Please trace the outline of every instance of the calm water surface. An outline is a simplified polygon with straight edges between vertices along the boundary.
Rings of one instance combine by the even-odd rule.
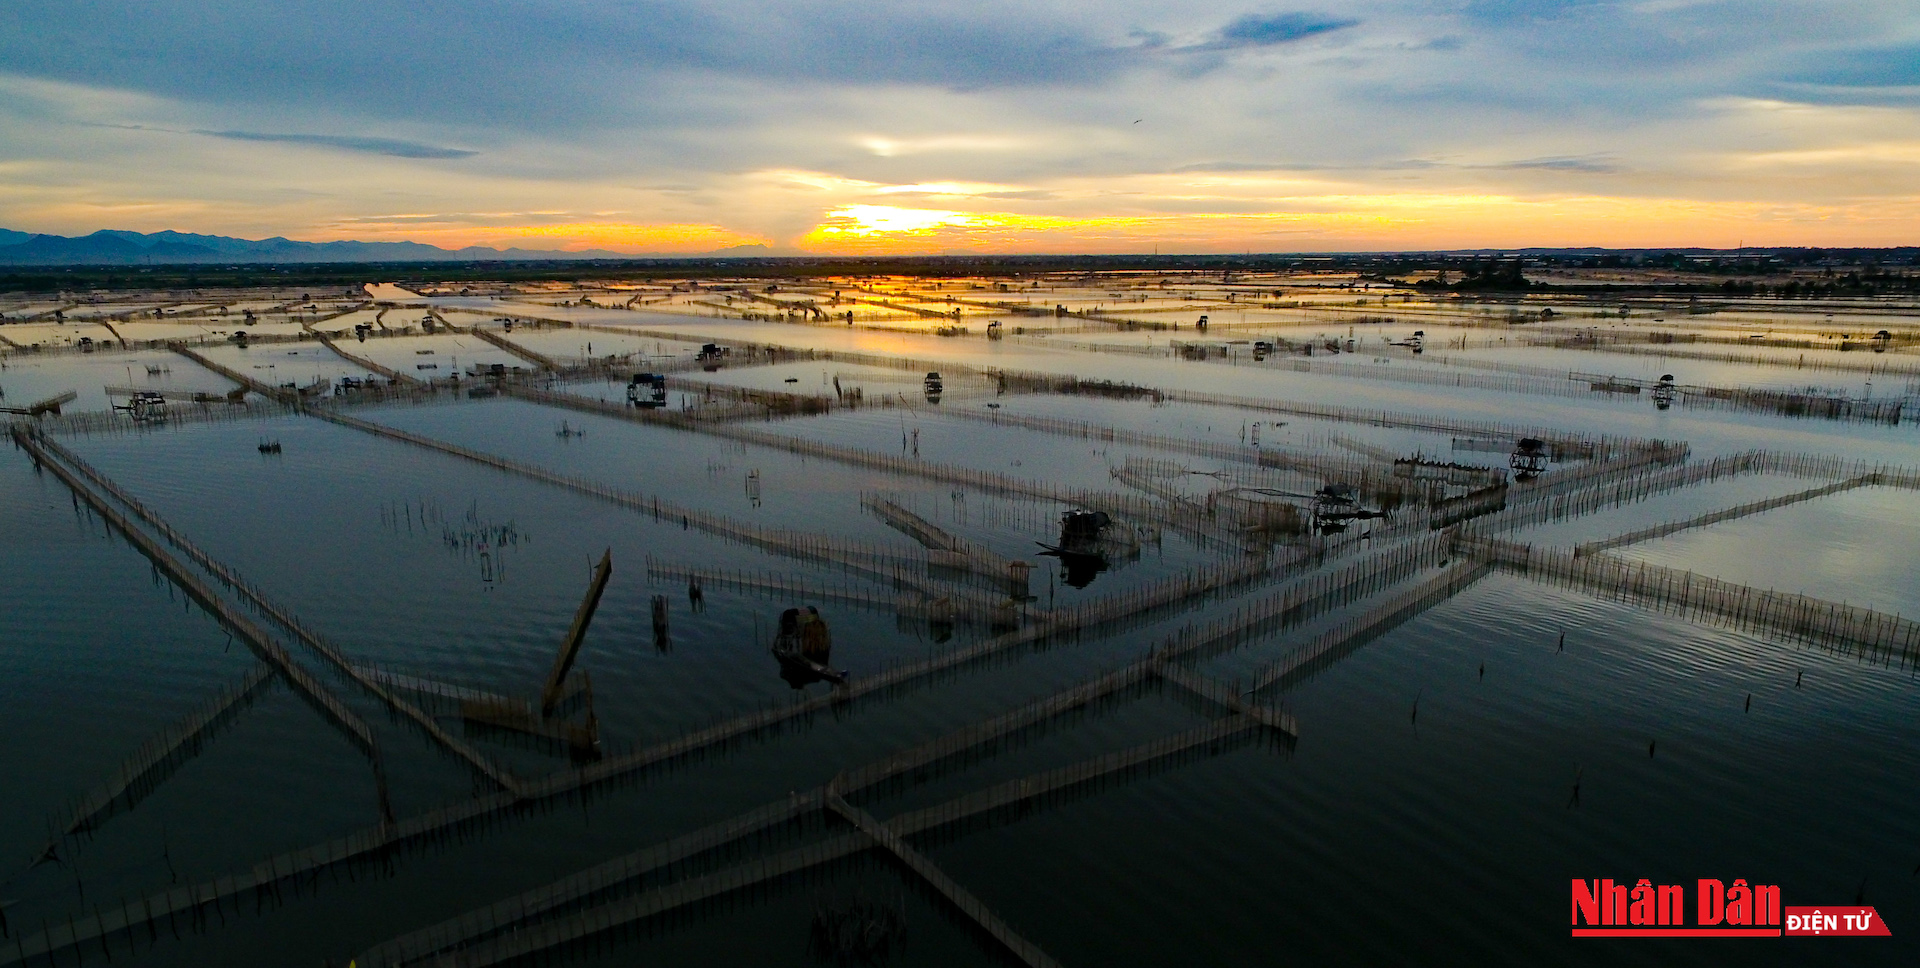
[[[1912,672],[1495,573],[1306,679],[1263,695],[1298,717],[1302,738],[1292,750],[1252,736],[1033,806],[914,840],[935,863],[1063,964],[1169,964],[1913,963],[1920,948],[1920,687]],[[649,578],[648,562],[782,577],[861,598],[820,604],[834,626],[834,663],[866,676],[984,640],[992,630],[895,618],[896,589],[827,564],[797,561],[580,494],[309,418],[289,416],[62,439],[75,451],[358,661],[449,683],[525,697],[538,689],[599,553],[610,549],[616,571],[581,654],[608,754],[644,747],[737,715],[826,692],[788,687],[765,650],[774,616],[805,597],[709,584],[696,612],[683,582]],[[370,761],[287,687],[274,682],[147,797],[36,868],[52,820],[148,739],[245,677],[257,661],[20,450],[0,462],[0,896],[11,932],[230,872],[379,822]],[[509,817],[377,867],[331,876],[211,931],[113,953],[138,965],[338,964],[379,942],[819,785],[839,773],[1134,662],[1189,622],[1218,616],[1244,599],[1228,597],[1003,655],[636,778]],[[916,546],[860,508],[877,491],[999,554],[1034,559],[1040,604],[1088,602],[1237,558],[1230,548],[1169,533],[1083,590],[1058,585],[1034,542],[1051,540],[1055,506],[521,401],[358,408],[363,419],[766,527],[817,532],[915,553]],[[1697,457],[1761,447],[1920,464],[1916,430],[1342,380],[1317,375],[907,336],[556,308],[550,315],[1138,382],[1686,440]],[[1914,491],[1868,487],[1620,549],[1621,555],[1913,615],[1920,607]],[[561,953],[561,964],[814,964],[807,927],[818,904],[857,895],[896,907],[908,925],[897,965],[987,965],[1003,958],[903,869],[871,853],[649,924],[610,943]],[[1892,941],[1573,942],[1564,935],[1565,887],[1576,876],[1681,883],[1705,876],[1781,884],[1789,904],[1875,904],[1894,930]],[[926,461],[1086,488],[1121,489],[1110,468],[1154,452],[919,412],[869,410],[749,426],[876,452]],[[1218,710],[1157,685],[1120,694],[938,770],[855,797],[882,818],[1203,726]],[[300,655],[379,735],[395,813],[403,817],[490,791],[345,678]],[[1567,545],[1810,487],[1819,482],[1751,475],[1519,533],[1517,538]],[[1253,414],[1082,398],[1007,397],[1004,409],[1236,444]],[[1329,435],[1450,458],[1446,436],[1288,418],[1262,444],[1325,450]],[[1369,607],[1363,602],[1290,625],[1194,666],[1240,682],[1305,638]],[[567,767],[532,741],[474,732],[472,743],[526,777]],[[75,356],[68,372],[0,373],[6,389],[98,379],[109,363]],[[839,833],[815,821],[724,855],[735,860]],[[818,392],[820,364],[793,364],[767,388]],[[306,349],[273,362],[301,379],[341,369]],[[649,338],[607,337],[607,352],[685,351]],[[671,641],[654,638],[652,596],[667,599]],[[573,357],[580,334],[552,333],[540,350]],[[1462,452],[1457,459],[1499,465],[1503,455]],[[887,372],[827,367],[880,383]]]

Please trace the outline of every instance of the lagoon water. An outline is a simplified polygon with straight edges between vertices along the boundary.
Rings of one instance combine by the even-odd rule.
[[[1736,630],[1497,572],[1300,680],[1262,694],[1299,720],[1292,748],[1255,734],[1031,806],[912,840],[930,860],[1063,965],[1478,964],[1913,964],[1920,946],[1920,689],[1913,668]],[[894,589],[829,565],[801,562],[581,494],[306,416],[277,415],[55,437],[360,663],[521,697],[537,691],[602,549],[615,569],[581,656],[608,757],[830,689],[788,686],[766,648],[777,612],[805,599],[709,584],[695,612],[683,581],[650,579],[648,563],[771,575],[872,598],[820,603],[834,626],[834,662],[861,677],[950,652],[993,634],[963,622],[950,633],[893,613]],[[0,952],[68,918],[229,873],[381,822],[369,759],[277,680],[146,797],[36,866],[53,818],[159,732],[242,679],[257,660],[17,447],[0,465],[0,890],[8,931]],[[132,965],[340,965],[376,944],[819,785],[838,774],[1125,666],[1187,626],[1272,590],[1262,585],[963,667],[636,777],[521,811],[376,864],[328,872],[269,903],[227,906],[206,930],[166,927],[112,953]],[[1141,589],[1244,553],[1169,529],[1081,589],[1062,584],[1035,544],[1054,540],[1058,505],[517,399],[354,406],[360,419],[752,523],[917,550],[860,505],[877,492],[999,555],[1034,560],[1037,603],[1062,606]],[[1920,430],[1885,426],[1393,383],[1045,347],[588,309],[550,309],[551,315],[702,336],[1048,372],[1141,384],[1686,441],[1697,459],[1759,447],[1920,466]],[[757,429],[899,457],[917,436],[920,460],[1088,489],[1118,489],[1108,470],[1154,451],[960,419],[940,408],[1053,416],[1232,444],[1248,420],[1269,421],[1267,445],[1324,449],[1328,433],[1391,449],[1503,466],[1505,454],[1450,454],[1447,436],[1181,404],[958,392],[939,406],[752,422]],[[816,907],[860,894],[906,915],[898,965],[991,965],[1008,957],[902,866],[874,851],[544,956],[550,964],[818,964],[808,932]],[[1915,615],[1917,492],[1871,486],[1631,546],[1617,553],[1708,575]],[[1893,930],[1892,940],[1574,941],[1565,932],[1570,878],[1687,883],[1706,877],[1781,885],[1788,904],[1875,904]],[[880,819],[1204,726],[1221,712],[1175,688],[1156,686],[1115,696],[981,753],[855,799]],[[404,818],[493,791],[351,681],[299,655],[379,735],[394,815]],[[1819,482],[1752,474],[1508,536],[1563,546],[1814,486]],[[1195,672],[1242,683],[1303,639],[1369,607],[1364,600],[1196,661]],[[563,755],[447,717],[442,723],[524,778],[571,769]],[[716,867],[840,834],[818,821],[721,852]],[[118,355],[38,357],[32,380],[90,381]],[[884,386],[885,370],[816,362],[790,366],[810,394],[824,371]],[[672,641],[655,643],[652,596],[667,597]],[[711,375],[779,391],[745,367]],[[619,387],[586,382],[567,392],[618,398]],[[1226,471],[1221,461],[1184,456],[1196,475]]]

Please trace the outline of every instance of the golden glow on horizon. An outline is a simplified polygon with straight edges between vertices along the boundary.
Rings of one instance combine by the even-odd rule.
[[[1410,193],[1307,196],[1280,200],[1287,210],[1250,213],[1219,212],[1073,216],[852,204],[830,211],[816,227],[796,242],[803,250],[827,253],[926,253],[955,250],[991,252],[1043,251],[1140,252],[1158,246],[1168,251],[1279,251],[1302,248],[1443,248],[1460,246],[1575,245],[1594,238],[1613,245],[1733,245],[1773,226],[1783,230],[1831,221],[1843,215],[1855,224],[1912,218],[1920,199],[1892,211],[1841,211],[1831,207],[1680,199],[1633,199],[1593,195],[1528,198],[1481,194]]]
[[[181,199],[138,202],[85,193],[40,191],[35,223],[113,224],[148,232],[177,226],[253,238],[279,234],[307,240],[416,241],[455,249],[470,245],[575,251],[594,248],[633,254],[690,254],[759,243],[777,252],[857,255],[1046,252],[1111,253],[1355,250],[1597,245],[1614,247],[1908,244],[1920,219],[1920,192],[1894,180],[1879,196],[1798,198],[1786,192],[1715,198],[1716,184],[1691,181],[1669,185],[1659,198],[1606,192],[1548,194],[1495,190],[1461,176],[1455,189],[1317,172],[1195,172],[1051,179],[1023,184],[930,181],[893,184],[790,169],[744,173],[715,192],[729,206],[710,215],[675,199],[606,192],[571,210],[555,205],[563,196],[515,198],[526,207],[464,212],[428,209],[260,224],[256,210]],[[1865,159],[1883,166],[1911,158],[1920,140],[1892,137],[1809,149],[1723,154],[1716,159],[1730,179],[1743,163],[1755,169],[1815,171]],[[0,200],[27,189],[0,182]]]
[[[812,251],[872,254],[936,252],[947,249],[999,252],[1072,249],[1090,252],[1138,252],[1170,240],[1175,247],[1218,248],[1244,238],[1257,237],[1267,240],[1307,216],[1288,214],[1201,214],[1081,217],[918,210],[883,206],[851,206],[829,213],[826,220],[799,241],[799,247]],[[1313,216],[1324,228],[1338,221],[1348,232],[1378,218],[1363,216]]]

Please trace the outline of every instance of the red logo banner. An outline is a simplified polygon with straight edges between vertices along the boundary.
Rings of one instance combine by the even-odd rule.
[[[1579,938],[1673,937],[1718,938],[1797,937],[1891,937],[1891,931],[1872,906],[1783,906],[1780,886],[1735,879],[1730,885],[1715,878],[1701,878],[1693,884],[1656,884],[1644,878],[1632,883],[1603,878],[1571,880],[1570,935]]]

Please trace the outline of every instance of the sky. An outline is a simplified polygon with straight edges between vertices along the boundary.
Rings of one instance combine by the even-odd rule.
[[[418,0],[405,4],[309,0],[8,0],[0,10],[0,227],[73,236],[105,228],[262,236],[680,254],[759,244],[781,253],[877,254],[1347,251],[1542,246],[1898,245],[1920,243],[1920,9],[1916,0],[1371,0],[1319,3],[840,0]]]

